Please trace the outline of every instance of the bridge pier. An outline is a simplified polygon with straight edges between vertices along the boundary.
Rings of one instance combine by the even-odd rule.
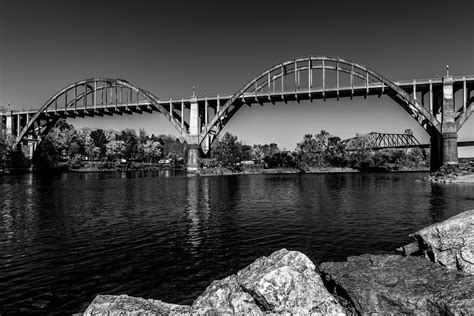
[[[200,145],[198,144],[190,144],[188,145],[187,164],[187,171],[190,172],[196,172],[199,168],[199,160],[201,152]]]
[[[199,168],[199,159],[201,155],[201,147],[199,142],[200,126],[199,107],[198,103],[197,98],[193,92],[193,96],[191,98],[190,111],[189,135],[187,140],[188,144],[187,165],[187,172],[196,172]]]
[[[455,119],[455,109],[453,89],[453,78],[447,74],[443,79],[442,101],[441,108],[441,133],[435,130],[430,132],[431,138],[431,146],[430,144],[431,152],[430,167],[431,171],[437,171],[441,166],[449,164],[458,164],[458,151],[457,140],[458,136],[457,131],[457,125]],[[438,110],[434,109],[434,113],[438,113]]]
[[[31,162],[33,158],[33,157],[36,147],[36,143],[32,142],[28,142],[26,145],[25,151],[23,152],[26,152],[26,156]]]
[[[458,155],[457,140],[458,136],[457,131],[457,126],[455,120],[455,110],[453,88],[453,81],[452,77],[448,75],[443,78],[443,108],[442,131],[442,165],[451,164],[458,164]]]
[[[13,129],[13,122],[11,113],[10,113],[6,115],[5,130],[5,131],[7,135],[12,135]]]

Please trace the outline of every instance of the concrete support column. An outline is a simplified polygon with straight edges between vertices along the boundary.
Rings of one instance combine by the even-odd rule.
[[[188,144],[187,167],[187,171],[194,172],[198,170],[199,166],[199,160],[201,151],[200,146],[200,138],[199,140],[200,129],[199,106],[197,100],[197,98],[194,94],[190,101],[190,114],[189,131]]]
[[[201,150],[199,144],[190,144],[188,145],[187,166],[187,171],[190,172],[196,172],[199,168],[199,162],[200,154]]]
[[[197,97],[193,96],[190,101],[190,121],[189,134],[192,136],[198,136],[200,132],[200,125],[199,110],[199,106],[197,101]]]
[[[30,142],[26,145],[28,145],[28,149],[27,154],[28,152],[27,158],[31,160],[32,160],[34,152],[36,148],[36,143]]]
[[[20,128],[21,121],[20,123],[21,119],[21,115],[19,114],[17,114],[17,118],[16,131],[16,136],[19,136],[20,135],[21,127]]]
[[[13,130],[13,123],[11,114],[8,114],[6,117],[6,128],[5,130],[7,135],[11,135]]]
[[[455,110],[453,88],[453,81],[451,76],[447,75],[446,77],[443,77],[443,109],[442,126],[442,164],[458,164],[458,155],[457,140],[458,136],[457,132],[457,128],[455,120]]]

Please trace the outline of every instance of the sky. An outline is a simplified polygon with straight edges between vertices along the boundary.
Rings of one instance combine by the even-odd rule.
[[[394,81],[408,79],[427,78],[444,75],[448,64],[452,75],[474,75],[474,21],[472,17],[474,6],[473,0],[441,1],[300,1],[218,1],[70,0],[0,0],[0,106],[16,109],[38,108],[55,93],[72,82],[91,77],[121,78],[156,95],[161,99],[189,97],[194,86],[198,95],[232,94],[261,72],[283,61],[311,55],[337,56],[366,66]],[[323,129],[342,138],[353,137],[355,133],[382,132],[401,133],[409,127],[421,142],[428,142],[429,136],[400,106],[386,97],[335,101],[334,100],[242,107],[225,128],[247,144],[276,142],[282,148],[293,149],[306,133],[317,133]],[[178,134],[171,124],[158,113],[144,115],[70,120],[76,127],[115,128],[144,128],[150,134]],[[459,140],[474,140],[474,117],[460,131]]]

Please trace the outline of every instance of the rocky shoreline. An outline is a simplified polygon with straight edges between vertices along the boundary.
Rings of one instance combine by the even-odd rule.
[[[409,236],[415,239],[413,243],[399,248],[401,255],[365,255],[350,257],[344,262],[327,262],[316,266],[307,256],[300,252],[281,249],[266,257],[261,257],[247,267],[224,279],[213,281],[201,295],[190,305],[175,305],[156,300],[131,297],[126,295],[98,295],[85,311],[83,315],[118,315],[131,314],[135,315],[178,314],[247,314],[260,315],[268,313],[362,315],[374,313],[391,314],[407,313],[411,314],[458,315],[474,315],[474,209],[457,215],[443,222],[434,224]]]
[[[474,183],[474,164],[472,163],[467,164],[466,162],[462,164],[455,164],[442,166],[439,170],[427,177],[427,179],[433,182],[448,183]]]

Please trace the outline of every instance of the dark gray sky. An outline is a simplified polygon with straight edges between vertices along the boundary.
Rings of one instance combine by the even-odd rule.
[[[392,80],[424,78],[444,75],[447,63],[453,75],[474,74],[474,2],[470,1],[194,1],[142,1],[98,0],[92,1],[0,0],[0,106],[10,104],[13,109],[39,107],[53,94],[71,82],[90,77],[115,77],[124,79],[155,94],[162,99],[190,96],[194,85],[199,95],[233,93],[259,73],[279,62],[309,55],[337,56],[366,65]],[[368,98],[342,101],[332,101],[244,108],[230,122],[227,129],[248,143],[275,142],[291,150],[304,133],[315,133],[322,129],[343,137],[349,137],[358,132],[400,132],[411,127],[422,141],[428,136],[399,106],[389,99]],[[155,114],[102,119],[81,119],[73,121],[75,125],[107,128],[144,127],[151,133],[175,133],[171,124]],[[461,138],[474,139],[474,126],[472,118],[461,130]]]

